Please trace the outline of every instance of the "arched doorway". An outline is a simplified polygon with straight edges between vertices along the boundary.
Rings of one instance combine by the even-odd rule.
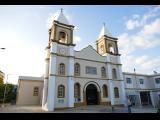
[[[89,84],[86,88],[86,99],[87,105],[97,105],[98,103],[98,94],[97,87],[93,84]]]

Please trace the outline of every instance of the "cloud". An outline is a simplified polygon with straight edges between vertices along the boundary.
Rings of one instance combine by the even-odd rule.
[[[138,58],[136,58],[135,63],[136,63],[140,65],[144,63],[144,60],[145,62],[148,58],[148,56],[146,55],[144,55]]]
[[[129,72],[133,72],[133,69],[136,68],[136,71],[139,73],[144,73],[144,71],[149,74],[153,73],[153,70],[157,71],[159,69],[160,72],[160,68],[157,67],[160,66],[160,56],[152,57],[148,55],[144,55],[140,56],[133,54],[136,52],[137,52],[153,48],[160,46],[160,38],[159,40],[160,34],[160,29],[159,31],[160,25],[160,18],[158,17],[156,17],[160,15],[160,6],[156,6],[148,12],[141,16],[137,14],[133,15],[132,14],[132,19],[131,19],[126,22],[126,26],[128,30],[133,30],[138,27],[140,28],[138,29],[137,29],[131,34],[125,32],[119,35],[119,42],[118,42],[120,53],[122,54],[122,58],[121,56],[123,67],[122,65],[123,71]],[[153,18],[155,19],[150,19]]]
[[[47,7],[43,5],[39,5],[40,10],[41,9],[45,9]]]
[[[144,25],[145,26],[141,29],[137,33],[130,35],[126,33],[122,33],[118,38],[119,38],[119,44],[120,52],[123,54],[129,54],[133,52],[137,49],[139,48],[140,49],[147,49],[155,47],[160,45],[160,41],[158,35],[160,35],[160,29],[159,31],[160,25],[160,18],[155,19],[152,23]]]
[[[73,43],[76,44],[80,42],[81,42],[81,38],[78,36],[74,36],[73,39]]]
[[[153,71],[156,67],[160,66],[160,55],[159,57],[145,60],[144,61],[141,65],[141,67],[147,70],[148,70],[152,69]]]
[[[155,21],[150,24],[148,24],[144,25],[144,27],[142,31],[139,33],[141,34],[145,35],[143,36],[149,35],[147,36],[151,35],[160,34],[160,19],[156,19]]]
[[[134,28],[139,26],[140,24],[138,20],[128,20],[126,24],[127,29],[130,30],[134,29]]]
[[[155,17],[159,16],[160,14],[160,5],[159,5],[155,7],[154,8],[149,10],[149,11],[142,16],[141,16],[137,14],[132,15],[132,18],[128,20],[127,20],[125,24],[126,24],[126,28],[129,30],[131,30],[137,27],[141,27],[146,24],[149,19]]]
[[[141,15],[135,14],[133,15],[133,19],[138,19],[140,16]]]
[[[159,56],[156,58],[150,58],[149,56],[145,55],[141,56],[127,55],[128,56],[123,55],[121,59],[122,59],[123,66],[122,67],[123,71],[128,72],[133,72],[134,68],[135,68],[137,73],[149,74],[153,73],[154,70],[157,70],[157,67],[160,66],[160,56]]]
[[[129,54],[135,50],[135,46],[133,45],[134,43],[132,42],[134,42],[131,38],[127,33],[124,33],[122,34],[118,37],[119,39],[118,43],[119,47],[120,53],[124,55],[128,55]]]

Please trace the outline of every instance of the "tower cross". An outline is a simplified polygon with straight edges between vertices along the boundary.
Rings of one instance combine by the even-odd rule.
[[[105,26],[105,22],[103,22],[104,27]]]
[[[63,8],[61,8],[61,14],[63,12]]]

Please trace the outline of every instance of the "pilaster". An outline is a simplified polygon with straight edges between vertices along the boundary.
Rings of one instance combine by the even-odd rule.
[[[113,91],[113,85],[112,80],[109,80],[109,89],[110,95],[111,105],[114,105],[115,104],[114,99],[114,91],[113,93],[114,89]]]
[[[74,107],[74,76],[73,78],[74,74],[74,58],[73,57],[69,57],[68,73],[68,75],[71,77],[68,77],[68,107]],[[70,56],[74,56],[74,51],[73,46],[69,46],[69,54]]]
[[[57,63],[57,58],[56,54],[50,54],[49,69],[48,73],[49,73],[48,88],[47,104],[46,106],[48,107],[46,109],[49,111],[54,111],[55,105],[55,94],[56,94],[55,92],[56,88],[55,90],[56,85],[55,87],[56,81],[56,76],[52,76],[54,73],[55,75],[57,71],[56,67]],[[56,42],[52,42],[51,49],[50,53],[57,53],[57,44]]]
[[[46,48],[46,56],[45,65],[46,63],[45,67],[46,69],[45,70],[44,81],[43,90],[42,103],[42,108],[45,108],[46,107],[47,97],[48,92],[47,94],[48,89],[48,85],[49,71],[49,57],[50,49],[48,48]]]

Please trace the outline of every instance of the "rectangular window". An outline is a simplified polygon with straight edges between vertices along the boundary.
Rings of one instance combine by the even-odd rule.
[[[86,74],[97,74],[97,70],[96,67],[94,67],[86,66]]]
[[[160,78],[155,78],[155,80],[156,84],[160,84]]]
[[[65,96],[65,87],[63,85],[59,85],[58,88],[58,98],[64,98]]]
[[[127,84],[131,84],[132,83],[131,78],[126,78],[126,80]]]
[[[144,84],[144,80],[143,79],[139,79],[140,83],[140,84]]]
[[[39,91],[39,87],[34,87],[33,96],[38,96]]]

